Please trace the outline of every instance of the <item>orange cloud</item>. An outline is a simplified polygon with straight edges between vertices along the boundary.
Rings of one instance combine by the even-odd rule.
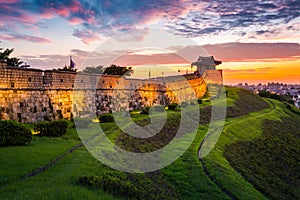
[[[230,63],[224,63],[225,68],[223,68],[223,72],[225,84],[231,84],[244,83],[246,82],[252,84],[272,82],[278,82],[300,84],[300,59],[293,61],[266,62],[256,62],[240,63],[236,62]],[[230,65],[237,68],[226,68],[230,66]]]
[[[137,55],[127,54],[119,57],[114,63],[118,64],[119,65],[127,65],[125,66],[132,65],[136,65],[155,64],[187,64],[188,62],[183,58],[174,53],[161,53],[163,54],[144,55]]]

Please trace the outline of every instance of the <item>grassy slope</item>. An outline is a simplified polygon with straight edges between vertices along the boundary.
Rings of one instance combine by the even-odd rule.
[[[50,169],[39,175],[26,180],[13,183],[1,189],[1,196],[5,199],[81,199],[85,198],[90,199],[110,199],[117,198],[106,193],[99,189],[83,187],[79,185],[77,181],[80,176],[99,176],[105,171],[113,171],[100,163],[87,152],[84,148],[80,148],[59,162]],[[274,111],[270,103],[270,108],[260,111],[251,113],[243,117],[227,119],[224,131],[218,142],[216,147],[205,159],[207,166],[214,177],[219,181],[231,192],[236,196],[242,199],[264,199],[265,197],[259,192],[237,172],[233,169],[223,155],[224,149],[226,145],[239,140],[252,140],[261,136],[261,121],[266,118],[275,120],[279,120],[279,116],[286,116],[281,105],[275,101],[271,101],[277,106]],[[207,126],[200,126],[196,138],[191,146],[182,157],[169,166],[159,171],[159,174],[152,177],[145,173],[145,177],[156,184],[166,184],[182,199],[227,199],[228,197],[220,191],[220,189],[205,176],[201,165],[198,159],[198,148],[202,140],[207,129]],[[7,169],[11,167],[11,170],[1,170],[1,180],[4,182],[16,180],[21,176],[52,159],[57,155],[64,152],[71,146],[78,143],[77,137],[73,132],[62,139],[48,138],[35,138],[32,144],[26,147],[6,147],[0,149],[0,154],[6,162],[1,162],[1,169]],[[239,97],[237,89],[232,88],[228,88],[229,104],[231,107]],[[112,131],[108,131],[108,137],[112,140],[117,139],[119,132],[113,124],[107,124],[106,130],[112,127]],[[21,158],[26,158],[27,152],[35,152],[39,152],[38,156],[34,159],[24,159],[30,164],[22,165],[15,164],[23,162]],[[237,109],[229,109],[230,114],[239,116],[244,114],[237,115],[244,110],[243,106]],[[18,154],[20,158],[16,159],[8,159]],[[146,118],[139,115],[137,120]],[[47,139],[50,144],[47,147]],[[137,182],[133,184],[141,184],[141,182]],[[154,179],[162,179],[157,181]]]
[[[263,123],[263,133],[262,137],[249,141],[236,142],[225,147],[225,157],[229,160],[231,165],[245,177],[250,182],[263,193],[271,199],[300,199],[300,162],[299,158],[300,152],[300,131],[299,127],[300,117],[295,115],[296,116],[282,117],[280,122],[269,120],[265,120]]]
[[[205,175],[201,165],[198,158],[198,149],[202,140],[203,140],[204,136],[207,131],[207,127],[200,126],[197,134],[194,141],[188,150],[176,161],[172,164],[162,169],[161,172],[171,185],[175,186],[177,191],[182,195],[182,199],[228,199],[228,197],[220,191],[213,182],[212,183],[206,175]]]
[[[79,143],[78,139],[74,132],[76,130],[70,128],[64,138],[53,138],[41,137],[33,136],[31,143],[25,146],[16,146],[0,147],[0,186],[22,178],[29,173],[39,167],[46,164],[72,147]]]
[[[0,154],[3,161],[1,164],[1,180],[5,180],[5,185],[0,186],[0,190],[1,198],[6,199],[116,199],[113,197],[100,190],[90,190],[81,186],[76,183],[77,177],[84,173],[91,175],[100,174],[102,170],[106,168],[93,157],[83,146],[67,156],[52,167],[39,175],[22,180],[25,175],[41,166],[46,164],[53,159],[66,151],[80,142],[75,128],[69,128],[67,134],[60,138],[39,137],[35,136],[32,142],[28,146],[14,147],[6,147],[0,148]],[[112,126],[109,124],[103,125],[103,129],[108,129]],[[35,153],[35,157],[31,155]],[[9,159],[13,157],[16,159]]]
[[[181,199],[227,199],[227,197],[205,176],[200,163],[197,157],[199,145],[205,134],[207,127],[200,127],[197,136],[193,143],[183,156],[169,166],[158,171],[140,175],[132,174],[131,175],[124,173],[125,175],[130,177],[129,180],[130,184],[137,188],[142,188],[143,193],[150,194],[143,196],[152,199],[174,199],[174,197]],[[114,138],[118,141],[123,141],[124,138],[123,134],[118,135],[114,134],[119,131],[109,132],[108,133],[110,138]],[[131,143],[132,141],[127,144],[127,147],[123,146],[123,148],[131,149],[137,145],[138,141]],[[119,172],[109,169],[104,170],[109,171],[111,175],[106,178],[111,178],[114,176],[118,176]],[[145,115],[136,115],[134,117],[136,121],[145,120]],[[167,113],[174,116],[178,116],[178,112],[174,111],[170,111]],[[120,187],[126,186],[125,183],[120,183]],[[151,194],[149,193],[156,193],[153,198]],[[98,177],[95,173],[92,177]],[[96,188],[97,183],[92,184]],[[114,193],[118,194],[117,188]],[[143,184],[143,188],[139,187]],[[168,130],[171,130],[169,126]],[[143,151],[146,150],[142,148]]]
[[[241,199],[265,199],[265,197],[259,192],[236,171],[234,170],[224,156],[224,152],[225,146],[233,143],[239,141],[249,141],[253,140],[262,136],[262,125],[264,120],[280,120],[280,117],[287,116],[286,112],[288,112],[284,104],[274,100],[266,100],[270,103],[270,108],[255,112],[252,112],[244,116],[237,118],[233,118],[227,119],[223,132],[216,146],[212,152],[204,159],[209,170],[214,177],[231,192],[237,197]]]
[[[102,190],[94,188],[89,189],[78,185],[77,180],[80,175],[93,176],[99,176],[105,171],[115,171],[104,166],[89,154],[84,148],[80,148],[55,165],[55,166],[41,174],[23,181],[16,182],[2,189],[3,189],[1,194],[4,199],[67,199],[65,198],[79,199],[85,198],[92,199],[112,199],[112,196],[105,194]],[[223,195],[214,184],[209,181],[204,175],[199,162],[197,158],[197,150],[200,142],[194,142],[188,151],[184,155],[184,156],[171,165],[166,168],[164,168],[162,172],[152,178],[150,173],[147,173],[148,181],[151,181],[157,184],[160,184],[161,180],[157,180],[157,178],[164,180],[179,193],[180,198],[189,199],[226,199],[226,196]],[[198,133],[197,141],[201,141],[201,135]],[[156,187],[162,186],[164,185],[156,185]],[[133,184],[139,184],[138,182]]]
[[[18,181],[3,188],[1,194],[4,199],[63,199],[67,198],[78,199],[86,198],[93,199],[111,199],[111,196],[99,189],[95,188],[89,188],[80,186],[77,181],[80,176],[98,176],[103,174],[103,170],[114,172],[114,170],[105,167],[89,154],[84,148],[80,148],[68,156],[48,170],[36,176],[23,181]],[[147,182],[153,183],[156,188],[172,188],[173,191],[171,195],[167,194],[159,194],[166,198],[170,198],[175,195],[179,198],[184,199],[228,199],[204,174],[197,157],[197,151],[203,136],[206,128],[202,127],[198,132],[197,139],[185,154],[173,164],[165,168],[159,172],[155,172],[155,175],[149,173],[142,175],[145,178],[139,179],[133,175],[133,180],[137,180],[133,184],[138,185]],[[111,127],[112,131],[108,131],[108,137],[113,140],[116,139],[118,131],[113,124],[108,124],[104,129]],[[75,136],[70,135],[61,140],[66,141],[77,141]],[[11,147],[10,151],[6,152],[8,157],[14,155],[16,147]],[[143,189],[148,192],[157,192],[145,184]],[[37,144],[40,147],[44,145],[44,140]],[[3,176],[8,176],[9,172],[5,171]],[[137,118],[144,119],[146,116],[137,116]],[[5,165],[9,165],[10,161],[6,161]],[[54,141],[54,138],[47,138],[51,141]],[[53,142],[54,148],[58,143]],[[33,147],[29,146],[24,148],[30,149]],[[14,169],[13,171],[23,168],[21,166],[17,169]],[[50,160],[48,156],[45,160]],[[175,112],[170,110],[170,113]]]
[[[91,175],[100,174],[102,170],[107,168],[102,165],[95,159],[83,148],[78,149],[61,161],[48,170],[38,176],[32,177],[24,181],[17,182],[9,186],[4,188],[1,193],[1,198],[6,199],[117,199],[111,196],[100,190],[94,190],[88,189],[77,184],[76,181],[79,175],[84,173]]]

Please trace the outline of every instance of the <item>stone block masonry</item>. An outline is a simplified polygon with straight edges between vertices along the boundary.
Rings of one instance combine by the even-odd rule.
[[[118,76],[100,75],[50,70],[28,69],[8,67],[3,63],[0,63],[0,119],[9,120],[9,119],[26,123],[31,123],[59,119],[70,119],[76,116],[85,116],[93,113],[98,114],[107,113],[115,111],[127,111],[157,104],[166,105],[173,102],[179,103],[185,100],[190,100],[194,91],[197,97],[202,97],[206,91],[206,84],[202,77],[195,77],[188,80],[193,90],[193,91],[183,81],[171,81],[159,79],[155,80],[145,80],[125,78]],[[214,73],[210,71],[212,78],[221,72]]]

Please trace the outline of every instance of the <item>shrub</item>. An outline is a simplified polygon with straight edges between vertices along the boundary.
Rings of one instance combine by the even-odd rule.
[[[195,101],[191,101],[190,104],[192,106],[196,105],[196,102]]]
[[[199,99],[197,100],[198,104],[202,104],[202,99]],[[226,90],[226,92],[227,92],[227,91]]]
[[[188,105],[188,103],[186,102],[182,102],[181,105],[181,107],[187,107]]]
[[[37,135],[40,136],[59,137],[63,135],[67,132],[68,124],[69,123],[65,120],[56,120],[58,121],[46,122],[41,122],[34,125],[34,131],[39,132]]]
[[[160,105],[156,105],[152,108],[154,108],[154,111],[159,112],[164,112],[165,110],[163,106]]]
[[[285,104],[287,108],[288,109],[294,113],[300,115],[300,110],[293,106],[287,103],[285,103]]]
[[[121,172],[109,170],[110,171],[105,171],[99,176],[82,176],[78,178],[78,184],[90,188],[102,189],[104,191],[110,194],[121,197],[125,199],[181,199],[174,189],[166,183],[167,182],[163,179],[163,175],[158,172],[152,172],[145,174],[132,174]]]
[[[168,104],[168,109],[171,110],[175,110],[178,105],[177,103],[173,103],[169,105]]]
[[[110,113],[106,113],[108,114],[103,114],[98,116],[98,118],[101,124],[102,123],[114,122],[114,118],[112,114]]]
[[[74,120],[74,127],[79,128],[87,128],[92,121],[92,119],[87,117],[85,118],[76,117]]]
[[[150,106],[145,106],[147,107],[143,107],[141,111],[141,114],[147,114],[148,115],[149,114]]]
[[[129,181],[128,182],[126,174],[122,173],[116,173],[108,171],[106,171],[100,176],[83,176],[79,177],[78,181],[80,185],[92,187],[96,188],[100,188],[106,192],[119,196],[121,196],[129,198],[134,198],[134,199],[138,197],[140,193],[136,187]]]
[[[9,145],[24,145],[25,143],[29,143],[32,139],[32,135],[30,129],[29,129],[22,124],[14,121],[9,120],[7,121],[2,121],[1,119],[0,124],[0,146]]]
[[[259,96],[263,97],[268,98],[274,99],[282,102],[286,102],[291,104],[293,105],[294,103],[292,99],[292,96],[285,94],[287,95],[280,95],[274,94],[268,91],[264,90],[259,92]]]

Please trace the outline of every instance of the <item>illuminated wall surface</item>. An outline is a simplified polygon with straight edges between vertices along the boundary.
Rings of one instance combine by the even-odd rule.
[[[153,80],[129,79],[118,76],[98,75],[79,73],[33,69],[11,68],[0,62],[0,119],[10,119],[26,123],[31,123],[41,121],[58,119],[62,118],[69,119],[73,116],[82,116],[94,113],[99,114],[117,111],[127,111],[157,104],[166,105],[170,103],[191,100],[194,93],[198,98],[203,96],[206,91],[206,83],[218,83],[222,83],[222,70],[209,70],[204,74],[206,82],[201,77],[193,77],[187,80],[191,86],[188,86],[186,80],[177,80],[161,79]]]

